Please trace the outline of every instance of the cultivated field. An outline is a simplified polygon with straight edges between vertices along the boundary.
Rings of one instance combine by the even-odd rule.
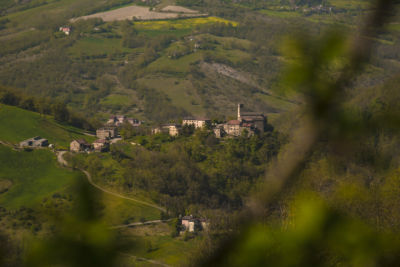
[[[175,13],[178,11],[172,12],[162,12],[150,11],[150,7],[132,6],[127,7],[121,8],[113,10],[80,17],[72,19],[71,18],[71,22],[81,19],[100,18],[104,21],[129,20],[133,19],[142,20],[153,20],[170,19],[174,19],[184,17],[193,17],[206,16],[206,14],[194,13],[191,9],[189,13]],[[181,10],[177,12],[182,12]]]

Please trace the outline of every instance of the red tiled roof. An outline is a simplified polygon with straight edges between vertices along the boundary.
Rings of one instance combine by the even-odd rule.
[[[229,120],[227,124],[230,125],[240,125],[240,121],[236,120],[231,120],[230,122]]]

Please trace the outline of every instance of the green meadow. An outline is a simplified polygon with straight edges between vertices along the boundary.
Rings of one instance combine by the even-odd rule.
[[[45,197],[50,197],[53,193],[62,191],[70,185],[78,178],[83,179],[83,175],[79,172],[70,171],[59,167],[54,154],[47,150],[34,150],[29,152],[25,151],[15,151],[8,147],[0,145],[0,180],[6,180],[11,181],[12,185],[8,190],[0,195],[0,205],[9,209],[17,209],[22,206],[29,207],[35,206]]]
[[[23,140],[36,136],[40,136],[49,140],[49,142],[65,148],[68,147],[70,142],[74,139],[82,138],[90,141],[95,138],[84,135],[81,130],[67,125],[62,125],[55,122],[53,118],[49,116],[42,116],[37,113],[21,109],[16,107],[4,105],[0,105],[0,140],[15,143],[17,143]]]

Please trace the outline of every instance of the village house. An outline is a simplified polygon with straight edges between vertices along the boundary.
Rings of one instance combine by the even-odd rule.
[[[98,139],[92,143],[94,151],[99,152],[104,152],[109,150],[109,148],[110,144],[108,140],[104,139]]]
[[[197,230],[208,230],[209,225],[208,221],[204,218],[197,218],[192,215],[188,216],[185,216],[181,218],[181,223],[183,230],[182,228],[183,231],[194,232]]]
[[[60,27],[59,30],[60,31],[67,35],[70,35],[71,29],[71,27],[63,26],[64,27]]]
[[[96,134],[97,138],[102,139],[112,139],[117,137],[118,133],[117,128],[115,127],[104,127],[96,130]]]
[[[77,140],[73,140],[70,144],[70,151],[73,152],[78,152],[89,151],[91,149],[91,145],[88,143],[83,139],[79,139]]]
[[[174,124],[165,124],[158,127],[156,127],[152,129],[152,134],[165,133],[170,135],[171,136],[175,136],[179,135],[181,127],[180,125]]]
[[[238,118],[237,120],[244,124],[252,125],[258,132],[264,132],[266,119],[264,115],[262,113],[252,112],[242,112],[241,109],[243,106],[243,104],[238,104]]]
[[[182,122],[182,125],[194,125],[195,128],[203,128],[207,126],[207,125],[211,125],[211,120],[207,118],[197,117],[198,118],[192,117],[186,117],[188,118],[184,118]]]
[[[224,124],[224,130],[228,135],[235,136],[240,136],[241,132],[240,129],[241,124],[239,120],[231,120]]]
[[[46,147],[49,145],[48,140],[40,137],[41,136],[37,136],[20,142],[20,147]]]
[[[246,131],[247,136],[251,136],[258,132],[264,132],[265,124],[266,120],[264,115],[260,113],[252,112],[242,112],[241,109],[243,106],[242,104],[238,104],[238,109],[237,120],[232,120],[223,125],[223,129],[226,134],[230,136],[236,137],[241,135]],[[220,134],[220,132],[213,130],[217,138]]]
[[[124,115],[113,115],[115,116],[111,116],[107,122],[107,125],[112,126],[120,126],[125,122],[129,123],[130,124],[135,127],[137,127],[141,125],[142,123],[141,121],[133,118],[128,118]]]
[[[222,138],[226,135],[226,133],[224,129],[224,124],[218,124],[218,126],[217,124],[213,130],[214,133],[217,139]]]

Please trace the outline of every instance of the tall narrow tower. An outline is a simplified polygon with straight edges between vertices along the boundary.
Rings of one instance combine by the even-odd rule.
[[[241,107],[243,107],[243,104],[240,104],[239,102],[238,107],[238,113],[237,118],[240,122],[241,120]]]

